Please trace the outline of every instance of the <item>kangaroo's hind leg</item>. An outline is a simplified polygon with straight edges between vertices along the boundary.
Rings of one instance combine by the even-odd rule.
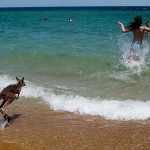
[[[10,98],[12,99],[10,99],[4,104],[2,108],[0,108],[0,111],[3,115],[5,121],[8,120],[8,124],[10,122],[10,118],[5,112],[6,107],[15,99]]]
[[[10,118],[9,117],[5,112],[6,107],[16,99],[16,97],[13,93],[9,93],[11,94],[7,94],[9,95],[5,97],[3,103],[1,104],[2,106],[0,109],[0,111],[3,115],[5,120],[8,120],[9,123]]]
[[[4,111],[3,107],[6,102],[4,99],[0,106],[0,112],[3,114],[4,118],[6,118],[7,115]],[[5,120],[6,120],[7,119],[5,119]]]
[[[0,108],[2,108],[6,102],[6,101],[3,100],[3,101],[0,106]]]
[[[6,107],[16,99],[16,97],[14,93],[8,93],[3,99],[5,102],[4,101],[1,105],[3,106],[1,107],[3,111],[7,108]]]
[[[5,120],[5,121],[10,118],[8,116],[5,112],[5,111],[2,110],[4,109],[0,108],[0,112],[2,113]]]

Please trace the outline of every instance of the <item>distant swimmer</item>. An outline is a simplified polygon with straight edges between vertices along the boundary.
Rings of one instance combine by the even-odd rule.
[[[146,23],[146,27],[149,27],[150,29],[150,21],[147,21]]]
[[[73,21],[70,17],[68,20],[68,22],[72,22]]]
[[[147,21],[146,23],[146,27],[150,28],[150,21]],[[145,32],[145,36],[148,36],[149,34],[146,30]]]
[[[150,28],[145,26],[141,26],[142,24],[142,18],[139,16],[135,16],[134,20],[132,21],[134,22],[129,23],[126,28],[125,26],[124,28],[124,24],[118,21],[118,23],[120,26],[123,33],[130,32],[134,33],[133,34],[133,40],[131,44],[130,53],[130,58],[136,61],[140,60],[139,59],[139,54],[142,54],[143,52],[143,47],[144,49],[143,42],[145,32],[150,32]]]
[[[43,20],[45,21],[49,19],[47,18],[46,16]]]

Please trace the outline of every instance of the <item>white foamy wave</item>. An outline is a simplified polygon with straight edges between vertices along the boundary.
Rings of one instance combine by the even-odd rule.
[[[72,97],[74,96],[67,96],[61,95],[57,96],[53,94],[50,97],[44,98],[49,105],[55,110],[59,110],[73,112],[78,113],[84,115],[82,114],[94,115],[103,117],[107,119],[115,119],[124,120],[139,119],[144,120],[149,118],[150,116],[150,103],[149,101],[145,102],[142,102],[130,100],[121,101],[117,100],[103,100],[99,99],[99,100],[94,99],[90,99],[78,96]]]
[[[11,83],[12,84],[16,83],[15,78],[14,79],[9,76],[5,75],[0,75],[0,88],[1,90],[5,87],[9,85]]]
[[[150,116],[150,100],[145,102],[140,101],[128,100],[121,101],[117,100],[106,100],[98,98],[94,99],[84,97],[80,96],[66,95],[57,95],[50,89],[45,88],[41,86],[41,87],[38,86],[27,81],[26,80],[27,85],[22,90],[20,95],[22,98],[22,96],[26,98],[40,98],[44,101],[54,110],[62,111],[66,111],[76,113],[83,115],[83,114],[100,116],[109,119],[129,120],[134,119],[144,120],[149,118]],[[11,82],[16,82],[15,80],[8,76],[2,75],[0,77],[0,82],[4,84],[0,84],[0,88],[6,87],[4,86],[13,83]]]

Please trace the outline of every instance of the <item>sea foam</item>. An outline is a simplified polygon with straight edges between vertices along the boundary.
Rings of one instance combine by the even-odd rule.
[[[54,93],[52,89],[46,88],[41,86],[41,87],[27,81],[27,86],[24,87],[21,92],[20,97],[24,97],[28,99],[31,98],[33,99],[40,98],[50,106],[53,110],[58,111],[66,111],[76,113],[83,115],[85,114],[90,115],[103,117],[107,119],[110,119],[115,120],[113,119],[122,120],[132,120],[130,119],[143,120],[148,119],[150,116],[150,100],[144,101],[146,102],[135,100],[112,100],[97,98],[94,99],[77,95],[69,95],[65,94],[57,95]],[[0,83],[4,83],[0,85],[0,89],[4,88],[7,85],[11,83],[15,83],[16,81],[10,77],[5,75],[1,75],[0,78]]]

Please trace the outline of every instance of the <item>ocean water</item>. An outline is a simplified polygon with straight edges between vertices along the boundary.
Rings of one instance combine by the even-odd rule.
[[[145,37],[144,42],[144,54],[139,62],[128,62],[128,58],[130,47],[132,40],[132,33],[123,34],[117,22],[120,21],[126,25],[133,20],[135,15],[140,15],[143,19],[143,25],[145,25],[147,20],[150,20],[150,7],[69,7],[71,8],[64,7],[60,8],[0,8],[0,88],[1,90],[8,85],[16,82],[15,77],[25,77],[26,85],[22,90],[20,96],[28,100],[32,99],[35,100],[40,99],[47,103],[52,110],[59,111],[67,111],[75,113],[93,115],[99,116],[108,119],[123,119],[127,120],[134,119],[148,119],[150,115],[150,55],[149,51],[150,37]],[[72,18],[73,22],[68,22],[68,18]]]

